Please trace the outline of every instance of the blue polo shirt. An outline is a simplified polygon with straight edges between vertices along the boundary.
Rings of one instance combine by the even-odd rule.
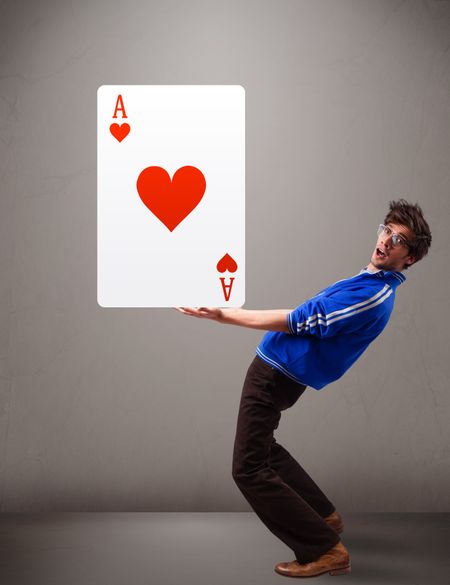
[[[295,381],[318,390],[341,377],[361,355],[372,341],[380,334],[386,325],[393,309],[396,288],[407,279],[401,271],[381,271],[373,272],[363,269],[360,273],[350,278],[338,281],[297,307],[287,315],[287,325],[290,333],[268,331],[256,349],[257,355],[270,365],[276,368]]]

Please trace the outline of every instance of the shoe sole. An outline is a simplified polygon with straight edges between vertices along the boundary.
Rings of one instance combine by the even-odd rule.
[[[349,564],[349,566],[342,568],[333,570],[328,573],[333,576],[345,574],[349,574],[351,571],[351,567]]]
[[[326,570],[316,574],[312,575],[293,575],[285,573],[279,571],[275,568],[275,572],[283,576],[294,578],[310,578],[317,577],[324,574],[328,573],[332,576],[336,576],[351,573],[351,565],[347,565],[349,566],[331,570]]]

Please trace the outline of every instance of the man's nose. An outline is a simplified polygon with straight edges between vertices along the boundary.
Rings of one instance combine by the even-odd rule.
[[[392,247],[392,234],[386,235],[387,234],[383,234],[381,238],[381,243],[385,245],[387,247]]]

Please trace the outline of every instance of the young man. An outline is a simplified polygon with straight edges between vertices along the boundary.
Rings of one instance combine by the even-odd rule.
[[[242,493],[264,524],[294,552],[296,560],[277,564],[274,570],[279,574],[294,577],[311,577],[326,573],[334,575],[350,572],[350,557],[339,536],[343,529],[343,520],[331,502],[294,458],[273,437],[283,410],[292,406],[308,386],[318,390],[342,376],[385,327],[392,311],[396,289],[406,279],[402,272],[425,256],[431,243],[431,232],[420,207],[401,199],[391,204],[384,222],[378,229],[378,239],[368,266],[353,277],[336,282],[293,310],[255,310],[208,308],[178,308],[185,314],[229,324],[268,330],[258,347],[244,383],[239,411],[233,457],[233,477]]]

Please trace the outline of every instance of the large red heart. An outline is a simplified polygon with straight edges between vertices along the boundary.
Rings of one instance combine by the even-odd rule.
[[[128,123],[124,123],[120,125],[116,123],[112,123],[110,127],[110,131],[113,136],[120,142],[129,134],[130,130],[130,126]]]
[[[202,199],[206,188],[206,182],[203,174],[198,168],[191,166],[185,166],[178,169],[171,180],[169,175],[163,167],[151,166],[144,169],[140,174],[137,180],[137,188],[140,198],[147,207],[171,232],[189,215]]]

